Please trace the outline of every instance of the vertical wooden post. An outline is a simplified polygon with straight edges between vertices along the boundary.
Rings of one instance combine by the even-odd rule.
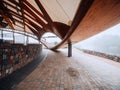
[[[72,55],[72,43],[70,41],[68,44],[68,57],[71,57]]]

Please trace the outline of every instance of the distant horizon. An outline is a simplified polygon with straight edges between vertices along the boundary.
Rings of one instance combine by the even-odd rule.
[[[111,54],[115,55],[114,54],[118,56],[120,56],[120,48],[119,50],[120,43],[119,45],[120,37],[120,24],[118,24],[114,26],[96,35],[91,37],[92,38],[89,38],[78,43],[74,45],[76,47],[80,49],[85,49],[92,50],[105,53]]]

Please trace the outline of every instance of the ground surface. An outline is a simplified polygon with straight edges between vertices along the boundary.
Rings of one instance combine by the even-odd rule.
[[[73,49],[73,56],[69,58],[68,56],[67,58],[67,49],[60,49],[60,52],[55,53],[57,52],[48,51],[48,54],[46,58],[40,63],[39,64],[27,77],[18,84],[16,86],[14,89],[15,90],[120,90],[120,63],[114,62],[110,60],[105,59],[87,54],[81,52],[75,49]]]

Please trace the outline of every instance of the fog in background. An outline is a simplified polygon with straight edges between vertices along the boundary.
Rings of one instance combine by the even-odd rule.
[[[105,31],[104,31],[101,33],[90,38],[80,42],[74,45],[74,47],[76,47],[80,49],[86,49],[94,51],[96,51],[109,54],[112,55],[120,56],[120,24],[118,24],[115,26],[110,28]]]

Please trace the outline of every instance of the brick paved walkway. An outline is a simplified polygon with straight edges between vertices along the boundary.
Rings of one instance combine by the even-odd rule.
[[[116,64],[110,60],[105,59],[90,55],[83,53],[75,49],[73,51],[73,57],[67,57],[67,49],[61,49],[60,52],[56,53],[51,51],[48,51],[48,55],[45,60],[40,63],[34,71],[30,74],[21,82],[16,86],[15,90],[120,90],[120,64],[116,62]]]

